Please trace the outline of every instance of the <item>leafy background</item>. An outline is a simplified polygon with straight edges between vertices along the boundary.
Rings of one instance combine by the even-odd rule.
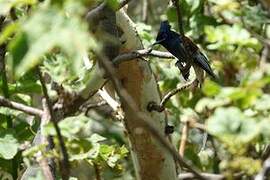
[[[245,176],[253,176],[260,170],[264,154],[270,138],[270,122],[269,115],[270,105],[269,84],[270,80],[269,47],[270,32],[269,19],[269,10],[257,1],[249,0],[238,1],[234,0],[180,0],[185,33],[197,43],[209,58],[213,68],[221,81],[220,85],[207,78],[202,88],[192,92],[187,90],[173,97],[167,105],[167,111],[169,123],[175,126],[175,131],[172,135],[172,141],[175,146],[179,147],[183,124],[186,120],[194,124],[204,124],[208,135],[206,143],[204,144],[206,133],[196,128],[190,128],[185,154],[185,158],[195,167],[205,172],[224,174],[228,176],[237,172],[244,172]],[[7,64],[6,74],[8,78],[7,83],[2,72],[0,95],[6,96],[6,89],[10,99],[28,105],[40,107],[41,87],[35,69],[36,65],[41,65],[43,71],[49,75],[52,81],[60,85],[69,92],[77,92],[86,86],[88,70],[83,58],[89,51],[97,49],[100,45],[88,31],[88,27],[83,17],[89,7],[98,2],[94,0],[87,1],[83,0],[74,1],[70,0],[40,2],[36,0],[0,0],[0,14],[7,16],[8,23],[2,30],[0,37],[0,44],[7,44],[6,60]],[[76,171],[86,171],[85,175],[71,174],[79,179],[94,177],[94,171],[99,169],[104,179],[131,179],[135,176],[123,127],[108,106],[102,108],[92,109],[86,113],[82,111],[71,117],[66,118],[59,123],[70,155],[70,162]],[[15,177],[21,174],[25,168],[37,160],[37,154],[41,152],[44,157],[59,156],[57,152],[45,152],[45,145],[31,146],[32,141],[38,129],[40,123],[38,119],[18,111],[0,107],[0,177]],[[147,19],[143,18],[143,2],[130,2],[128,13],[136,23],[137,29],[145,47],[154,42],[161,20],[168,19],[174,29],[178,30],[176,11],[173,6],[168,6],[168,1],[148,0],[148,6]],[[148,59],[163,94],[177,87],[179,83],[185,83],[174,64],[175,59],[161,59],[152,57]],[[50,123],[42,132],[48,135],[55,135],[54,127]],[[90,54],[90,68],[95,62],[95,57]],[[56,99],[56,92],[50,88],[50,96]],[[116,7],[118,1],[114,0],[110,3]],[[16,19],[11,14],[15,9]],[[42,175],[38,173],[36,179],[40,179]],[[13,123],[13,129],[9,124],[11,119]],[[93,98],[90,102],[97,102]],[[161,46],[159,50],[165,51]]]

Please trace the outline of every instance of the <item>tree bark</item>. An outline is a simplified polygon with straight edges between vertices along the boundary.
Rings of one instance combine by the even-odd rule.
[[[127,130],[131,148],[130,147],[136,173],[137,179],[150,180],[177,179],[176,174],[176,166],[172,155],[168,151],[163,148],[147,129],[143,129],[141,124],[134,117],[132,110],[126,107],[123,107],[125,114],[125,125]],[[153,101],[159,103],[161,99],[158,89],[157,83],[149,65],[147,61],[138,58],[131,61],[121,63],[117,69],[118,77],[122,83],[123,86],[135,102],[139,110],[145,112],[155,120],[153,123],[162,133],[165,129],[165,113],[151,112],[151,113],[147,111],[147,106],[150,101]],[[122,38],[124,43],[123,43],[120,49],[120,53],[125,53],[144,48],[136,30],[135,25],[123,10],[120,10],[116,16],[117,24],[123,32]],[[164,138],[166,136],[164,132]]]

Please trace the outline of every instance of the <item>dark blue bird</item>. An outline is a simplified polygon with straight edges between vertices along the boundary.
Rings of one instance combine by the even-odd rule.
[[[207,72],[207,73],[216,80],[216,76],[213,72],[209,64],[209,62],[207,58],[199,49],[188,37],[184,36],[181,35],[171,30],[171,26],[170,26],[168,21],[163,21],[162,23],[161,21],[160,29],[157,36],[156,41],[153,45],[160,44],[168,50],[171,54],[175,56],[178,60],[176,63],[176,65],[180,70],[185,80],[187,80],[189,76],[189,70],[191,66],[192,65],[195,71],[197,78],[198,79],[201,84],[203,80],[203,77],[197,77],[199,76],[203,76],[204,72],[198,72],[202,69]]]

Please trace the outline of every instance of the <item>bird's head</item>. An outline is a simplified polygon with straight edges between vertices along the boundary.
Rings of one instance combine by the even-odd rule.
[[[166,20],[167,21],[162,21],[160,25],[160,28],[157,36],[156,41],[152,46],[153,46],[157,44],[161,44],[168,36],[169,31],[170,33],[171,26],[170,26],[168,21]]]

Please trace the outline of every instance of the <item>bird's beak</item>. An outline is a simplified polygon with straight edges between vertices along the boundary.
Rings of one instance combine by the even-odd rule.
[[[165,40],[165,38],[160,40],[159,40],[155,42],[150,46],[153,47],[158,44],[159,44]]]
[[[165,40],[165,38],[162,39],[155,42],[151,45],[150,46],[148,49],[148,53],[150,53],[153,49],[154,46],[158,44],[159,44]]]

